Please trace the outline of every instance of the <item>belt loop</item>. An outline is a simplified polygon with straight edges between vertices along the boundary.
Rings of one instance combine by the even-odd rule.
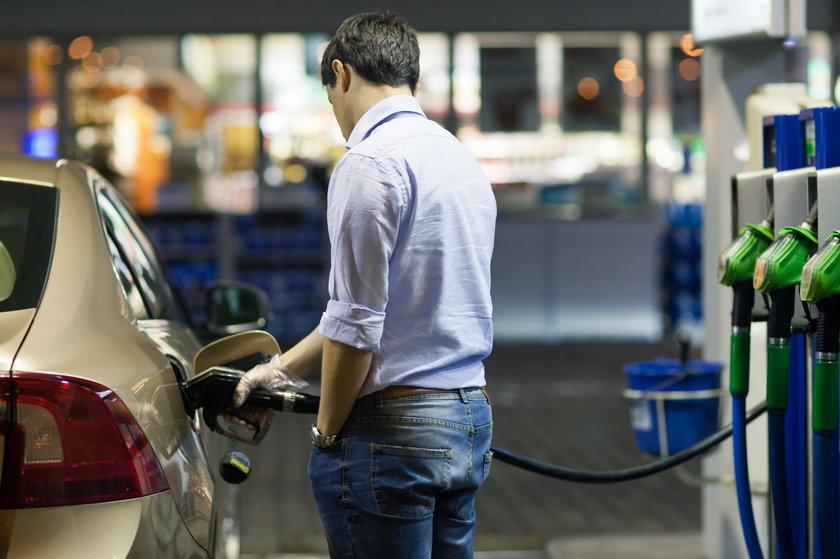
[[[383,390],[380,390],[375,393],[375,397],[376,407],[380,408],[384,407]]]
[[[468,401],[467,397],[466,390],[462,388],[459,388],[458,391],[459,394],[463,403],[467,403]]]

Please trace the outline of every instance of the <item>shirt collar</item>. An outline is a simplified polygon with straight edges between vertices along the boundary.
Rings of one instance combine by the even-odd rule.
[[[397,113],[406,112],[413,112],[425,117],[425,115],[415,97],[408,95],[394,95],[386,98],[375,105],[366,112],[360,119],[351,133],[346,143],[346,149],[351,149],[363,140],[378,126]]]

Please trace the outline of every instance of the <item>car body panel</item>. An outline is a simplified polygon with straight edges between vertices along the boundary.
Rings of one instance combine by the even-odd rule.
[[[6,173],[0,170],[0,179],[5,179],[22,182],[28,182],[33,184],[50,185],[55,184],[56,169],[63,164],[63,160],[39,159],[11,154],[0,154],[0,160],[13,161],[14,169],[14,173]],[[20,181],[23,177],[24,181]]]
[[[8,375],[11,370],[12,364],[12,359],[20,346],[27,331],[35,315],[35,309],[24,309],[15,311],[9,311],[3,314],[3,319],[0,323],[0,375]]]
[[[165,492],[143,498],[107,503],[10,511],[0,511],[0,556],[18,559],[38,559],[58,557],[65,559],[111,559],[115,557],[137,559],[172,557],[185,558],[206,558],[206,553],[194,540],[178,518],[179,514],[169,493]],[[50,534],[45,538],[45,528]]]
[[[21,345],[12,365],[12,375],[19,373],[58,374],[92,380],[113,390],[131,412],[146,435],[160,463],[171,490],[153,496],[154,505],[169,515],[172,531],[181,526],[192,541],[192,547],[210,549],[213,530],[214,484],[202,435],[195,428],[194,415],[186,412],[177,377],[167,356],[179,363],[190,376],[193,357],[201,345],[186,326],[175,322],[138,320],[127,300],[110,258],[108,243],[91,184],[92,170],[79,164],[62,161],[19,160],[27,175],[48,182],[52,180],[59,190],[59,211],[55,245],[49,276],[38,309],[2,313],[0,336],[0,355],[7,370],[17,345]],[[17,514],[11,539],[23,542],[21,534],[55,517],[61,525],[83,509],[90,518],[113,505],[115,519],[136,505],[115,503],[8,511],[2,514]],[[0,177],[4,168],[19,164],[10,157],[0,155]],[[8,557],[72,556],[65,553],[28,555],[29,551]],[[207,556],[183,544],[185,552],[177,557]],[[158,542],[158,552],[136,557],[163,557],[172,552],[159,552],[164,542]],[[112,524],[109,517],[100,526]],[[87,553],[78,557],[95,557]]]
[[[211,463],[205,449],[195,417],[186,414],[178,386],[168,377],[160,377],[160,383],[153,378],[136,391],[139,398],[153,410],[173,410],[168,418],[160,414],[157,425],[150,425],[146,433],[153,447],[163,449],[158,455],[168,480],[179,476],[180,495],[178,501],[181,515],[194,537],[206,548],[209,544],[209,530],[212,514],[216,485],[207,465]],[[139,322],[141,328],[155,343],[162,353],[177,361],[190,377],[192,368],[189,362],[200,347],[199,342],[187,328],[174,322],[157,320],[144,320]],[[171,455],[174,450],[179,456],[173,459]],[[168,398],[165,406],[159,398]],[[162,451],[168,458],[162,459]]]

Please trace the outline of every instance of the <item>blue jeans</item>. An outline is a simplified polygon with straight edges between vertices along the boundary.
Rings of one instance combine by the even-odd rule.
[[[333,558],[350,559],[466,559],[473,557],[472,539],[475,527],[474,496],[489,472],[491,457],[492,416],[490,406],[483,392],[460,390],[357,403],[342,430],[340,443],[325,449],[313,449],[308,468],[315,499]]]

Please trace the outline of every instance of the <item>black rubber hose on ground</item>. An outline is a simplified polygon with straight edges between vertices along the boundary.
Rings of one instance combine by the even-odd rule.
[[[668,457],[656,461],[625,469],[605,471],[590,471],[567,468],[544,463],[498,448],[492,448],[494,458],[511,465],[542,475],[563,480],[582,483],[612,483],[632,480],[656,474],[673,467],[681,464],[706,452],[728,438],[732,433],[732,426],[728,425],[692,446]],[[749,411],[746,417],[747,424],[766,411],[765,403],[761,403]]]

